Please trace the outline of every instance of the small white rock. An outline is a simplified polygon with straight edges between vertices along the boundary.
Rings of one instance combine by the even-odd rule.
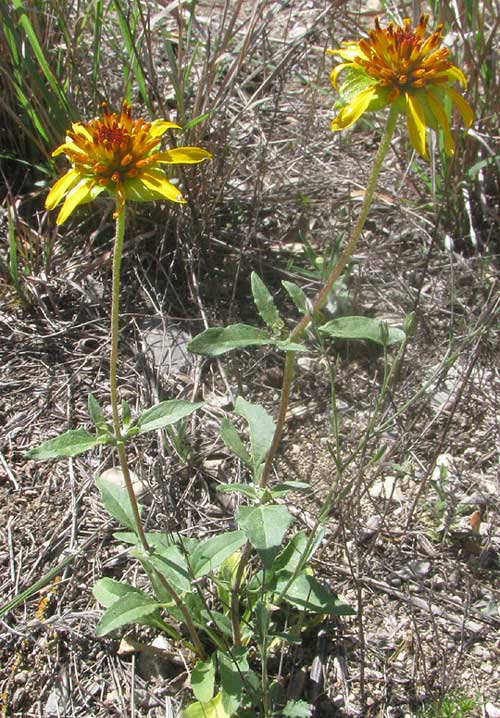
[[[137,476],[133,471],[130,471],[130,477],[136,498],[143,503],[149,503],[151,500],[151,494],[148,488]],[[114,467],[104,471],[100,474],[100,478],[123,489],[126,489],[123,473],[120,468]]]

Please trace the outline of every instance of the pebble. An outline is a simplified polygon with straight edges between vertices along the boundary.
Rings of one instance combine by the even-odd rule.
[[[17,672],[14,677],[14,683],[17,685],[25,685],[28,679],[29,675],[28,671],[23,670],[18,672]]]
[[[149,489],[137,476],[133,471],[130,471],[130,476],[132,481],[132,485],[137,499],[144,503],[149,503],[152,499]],[[120,468],[116,467],[112,467],[101,473],[99,478],[109,482],[123,489],[126,489],[123,474]]]

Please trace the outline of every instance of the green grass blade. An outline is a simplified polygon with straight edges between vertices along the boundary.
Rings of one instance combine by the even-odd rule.
[[[151,111],[150,103],[144,74],[139,59],[139,55],[136,40],[136,34],[138,13],[136,4],[134,4],[134,12],[132,15],[132,22],[127,19],[119,0],[113,0],[113,4],[117,14],[118,23],[128,58],[128,64],[124,72],[124,95],[128,102],[131,100],[132,87],[131,86],[130,76],[133,75],[138,86],[142,99]]]
[[[103,0],[96,0],[94,4],[94,15],[93,20],[94,30],[92,46],[93,47],[92,68],[92,94],[93,100],[97,105],[97,99],[98,95],[97,91],[98,81],[100,76],[101,56],[103,22]]]
[[[70,109],[66,95],[61,89],[61,85],[52,72],[47,61],[44,53],[37,36],[24,7],[22,0],[12,0],[13,7],[18,14],[20,23],[24,31],[34,53],[39,66],[43,73],[49,86],[58,99],[61,105],[70,116]]]

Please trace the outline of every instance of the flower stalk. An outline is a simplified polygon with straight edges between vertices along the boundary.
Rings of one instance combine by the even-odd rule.
[[[144,550],[148,552],[149,548],[140,517],[137,501],[133,487],[129,469],[121,427],[119,412],[119,403],[117,385],[118,338],[119,330],[119,306],[120,272],[125,229],[125,210],[117,211],[112,273],[111,339],[110,364],[110,398],[112,413],[113,429],[120,466],[131,505],[137,534]]]
[[[323,286],[318,293],[313,303],[312,309],[304,315],[290,334],[290,341],[297,341],[325,304],[334,284],[343,272],[356,247],[372,204],[377,182],[381,167],[389,149],[398,118],[398,111],[396,106],[392,104],[384,131],[372,168],[359,215],[345,247]],[[271,446],[266,459],[261,479],[261,487],[265,488],[268,483],[271,467],[281,440],[284,428],[289,401],[291,387],[295,371],[295,352],[287,352],[286,357],[277,423]]]
[[[323,286],[315,298],[310,312],[306,312],[289,335],[290,341],[299,340],[305,330],[324,306],[335,282],[344,270],[356,247],[372,204],[381,167],[389,149],[399,114],[396,106],[392,104],[378,150],[375,157],[359,215],[345,247]],[[260,488],[266,488],[268,484],[271,468],[283,434],[295,370],[296,353],[291,351],[286,353],[283,379],[276,427],[260,480]],[[231,589],[231,616],[233,639],[236,646],[241,645],[241,632],[239,618],[239,594],[243,575],[251,553],[251,546],[248,541],[243,550],[239,565]]]
[[[118,338],[119,330],[119,306],[120,272],[125,230],[125,209],[120,207],[117,200],[115,241],[114,246],[112,276],[111,340],[110,363],[110,399],[111,403],[113,428],[119,462],[133,514],[136,532],[143,548],[146,553],[150,553],[150,548],[141,521],[137,500],[132,482],[125,449],[125,444],[121,429],[117,383]],[[194,648],[201,660],[205,657],[205,652],[197,630],[186,607],[178,594],[168,580],[161,574],[157,572],[158,578],[171,597],[182,614]]]

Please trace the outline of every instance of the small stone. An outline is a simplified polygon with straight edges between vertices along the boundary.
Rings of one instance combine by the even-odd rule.
[[[130,471],[130,477],[132,482],[132,486],[137,499],[146,504],[151,503],[152,497],[149,488],[141,481],[133,471]],[[123,489],[126,489],[125,482],[121,469],[117,467],[113,467],[104,471],[100,474],[100,478],[113,484]]]
[[[144,354],[149,358],[152,368],[162,376],[168,377],[190,369],[194,362],[194,356],[188,351],[187,347],[192,338],[191,334],[174,325],[166,327],[162,320],[148,320],[148,325],[143,328],[143,337],[142,346]]]
[[[500,708],[489,702],[487,703],[486,703],[484,707],[487,718],[500,718]]]
[[[342,708],[345,704],[345,699],[343,695],[344,694],[339,694],[334,697],[333,697],[332,701],[333,705],[337,708]]]
[[[28,671],[23,670],[16,673],[14,677],[14,683],[19,686],[27,684],[26,683],[29,675]]]
[[[381,526],[381,521],[380,517],[374,515],[368,518],[364,527],[361,528],[360,535],[360,541],[367,541],[371,539],[376,535],[379,530]]]
[[[488,649],[483,646],[477,644],[472,647],[471,653],[473,654],[473,655],[483,659],[489,659],[490,657],[490,653]]]
[[[403,494],[397,485],[397,481],[396,477],[388,476],[384,480],[376,482],[370,489],[369,493],[372,498],[382,498],[396,502],[400,502],[403,498]]]
[[[18,710],[23,703],[27,695],[25,689],[19,686],[14,692],[11,701],[11,706],[13,710]]]
[[[309,357],[300,357],[297,361],[297,366],[306,371],[311,371],[313,368],[315,363],[313,358]]]
[[[178,673],[179,667],[176,658],[172,653],[172,646],[164,636],[158,636],[150,646],[144,646],[139,655],[137,663],[137,670],[140,676],[147,682],[154,678],[166,679]]]
[[[209,474],[213,476],[217,476],[221,467],[224,462],[224,459],[208,459],[203,462],[203,469]]]

